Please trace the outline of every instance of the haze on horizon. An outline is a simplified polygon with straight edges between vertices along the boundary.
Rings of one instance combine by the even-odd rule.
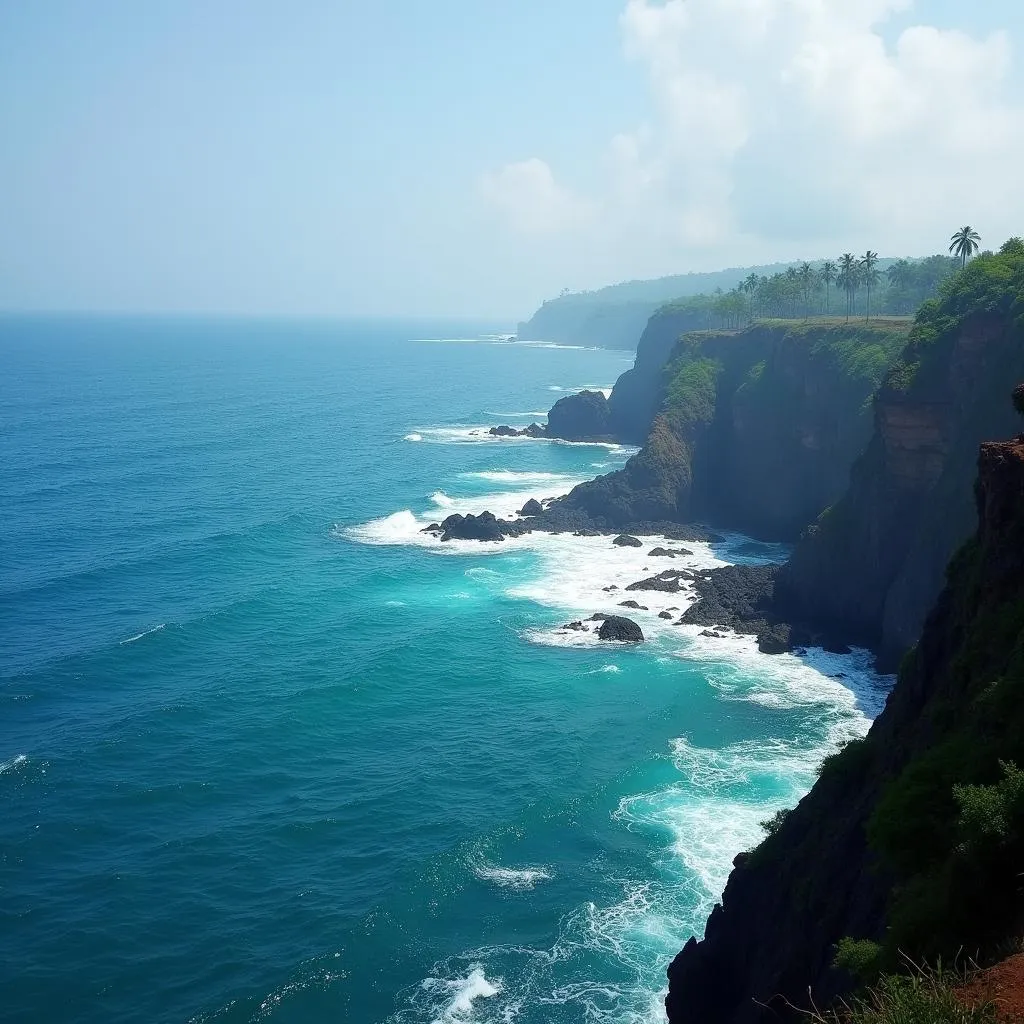
[[[1011,0],[968,5],[948,0],[583,0],[540,3],[393,0],[387,4],[218,0],[212,3],[54,0],[46,5],[7,3],[0,6],[0,309],[157,311],[246,314],[527,316],[546,296],[630,279],[875,249],[888,256],[943,251],[952,229],[971,222],[990,246],[1024,230],[1024,77],[1019,49],[1024,36],[1024,8]]]

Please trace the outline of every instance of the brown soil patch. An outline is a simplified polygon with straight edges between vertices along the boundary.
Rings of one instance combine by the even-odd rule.
[[[975,1005],[985,1002],[994,1004],[999,1020],[1005,1024],[1024,1024],[1024,954],[1017,954],[971,977],[970,981],[961,989],[965,1002]]]

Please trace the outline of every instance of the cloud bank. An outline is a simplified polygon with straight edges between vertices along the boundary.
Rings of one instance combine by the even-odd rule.
[[[893,19],[906,23],[910,0],[629,0],[620,18],[624,55],[643,69],[651,91],[649,120],[610,139],[600,161],[600,186],[584,195],[562,181],[540,154],[499,168],[479,181],[480,195],[510,235],[558,246],[564,257],[575,255],[597,272],[629,259],[641,274],[871,247],[899,253],[937,251],[956,225],[967,222],[991,229],[993,244],[1024,221],[1024,194],[1014,178],[1024,156],[1024,108],[1009,97],[1012,41],[1003,30],[981,37],[921,23],[896,30]]]

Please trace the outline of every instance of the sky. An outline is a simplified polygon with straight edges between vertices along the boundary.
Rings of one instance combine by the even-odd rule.
[[[993,248],[1009,235],[1024,234],[1024,5],[1018,0],[340,0],[49,0],[0,2],[0,309],[303,315],[387,315],[525,318],[546,297],[623,280],[876,249],[886,256],[942,252],[953,230],[969,222]]]

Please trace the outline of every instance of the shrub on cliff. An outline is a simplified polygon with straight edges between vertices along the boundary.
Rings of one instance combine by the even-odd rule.
[[[963,999],[956,990],[966,980],[964,975],[943,970],[941,965],[934,970],[917,968],[909,975],[885,975],[863,994],[826,1013],[813,1012],[809,1015],[815,1024],[991,1024],[997,1019],[994,1005],[987,1001],[975,1004]]]

